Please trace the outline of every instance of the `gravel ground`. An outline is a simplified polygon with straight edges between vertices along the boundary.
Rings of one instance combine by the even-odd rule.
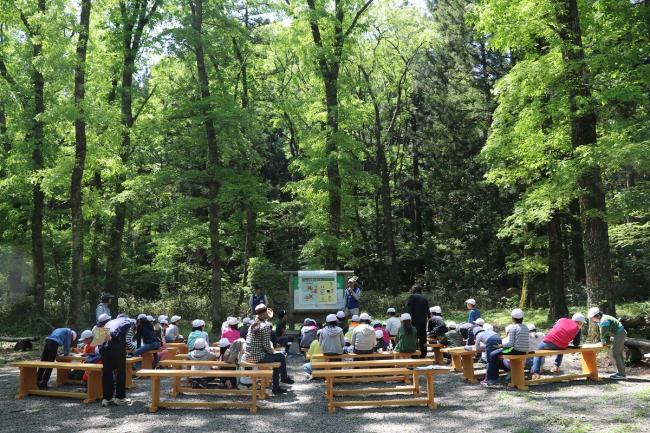
[[[100,431],[105,432],[248,432],[263,431],[276,433],[295,432],[401,432],[519,432],[608,432],[615,433],[650,432],[650,377],[645,373],[617,383],[607,379],[599,383],[576,382],[532,387],[530,392],[502,389],[486,389],[478,385],[464,384],[457,374],[439,375],[436,380],[436,398],[439,408],[434,411],[424,408],[369,408],[339,409],[333,414],[328,413],[321,383],[306,381],[302,373],[300,356],[291,356],[289,366],[296,381],[289,394],[262,401],[257,415],[244,410],[162,409],[156,414],[148,413],[149,381],[140,380],[136,389],[127,394],[134,402],[131,407],[102,408],[98,403],[85,405],[77,400],[34,397],[18,400],[14,399],[18,384],[17,370],[10,367],[0,367],[0,432],[24,433],[39,432],[75,433]],[[580,368],[576,357],[567,357],[563,369],[568,370]],[[608,375],[609,367],[602,370],[603,378]],[[168,382],[162,389],[169,390]]]

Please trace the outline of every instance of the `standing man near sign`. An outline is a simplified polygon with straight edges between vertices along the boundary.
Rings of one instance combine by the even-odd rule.
[[[418,284],[414,284],[410,290],[411,294],[407,302],[407,312],[411,315],[412,324],[417,330],[417,335],[420,347],[420,357],[425,359],[427,351],[427,337],[426,328],[428,319],[429,307],[428,301],[421,293],[423,287]]]
[[[359,302],[361,295],[361,290],[358,286],[358,277],[354,276],[348,280],[344,296],[345,304],[345,313],[350,316],[359,314]]]
[[[254,286],[254,292],[251,296],[249,301],[249,305],[251,309],[251,313],[254,313],[257,305],[263,304],[267,304],[266,298],[264,292],[263,294],[262,288],[259,284],[255,283]]]

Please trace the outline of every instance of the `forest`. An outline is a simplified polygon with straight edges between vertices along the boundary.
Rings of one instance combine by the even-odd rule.
[[[5,328],[38,317],[82,330],[103,291],[116,295],[115,309],[166,301],[166,311],[193,311],[218,324],[230,313],[242,314],[254,283],[262,284],[277,308],[286,307],[286,272],[301,269],[344,269],[356,271],[369,307],[400,298],[415,281],[439,304],[459,307],[468,296],[490,307],[518,306],[548,308],[549,320],[567,315],[569,305],[597,305],[615,315],[617,303],[650,298],[650,0],[0,0],[0,321]]]

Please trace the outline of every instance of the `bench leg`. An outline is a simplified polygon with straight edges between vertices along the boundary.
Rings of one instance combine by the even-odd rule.
[[[152,375],[151,380],[151,393],[152,399],[149,411],[153,413],[157,412],[159,407],[160,399],[160,378]]]
[[[426,374],[427,387],[427,391],[428,407],[433,410],[437,408],[437,404],[436,404],[434,399],[435,389],[433,379],[433,375],[431,374]]]
[[[524,373],[524,357],[519,357],[515,359],[511,359],[511,381],[508,386],[517,388],[520,390],[528,390],[528,386],[526,385]]]
[[[419,374],[415,372],[414,372],[412,376],[413,382],[414,394],[417,396],[421,395],[420,394],[420,387]]]
[[[146,352],[142,354],[142,369],[152,369],[153,363],[153,354],[150,352]]]
[[[588,380],[599,381],[601,380],[598,374],[598,369],[595,351],[585,351],[581,352],[582,358],[582,370],[584,374],[589,374]]]
[[[125,371],[126,380],[125,381],[125,387],[128,389],[133,389],[134,387],[133,376],[133,372],[132,365],[128,364],[126,364]]]
[[[258,380],[260,383],[260,388],[262,387],[261,383],[262,379],[260,379],[253,377],[252,380],[251,392],[252,394],[250,410],[251,413],[257,413],[258,407],[257,409],[258,387]]]
[[[443,365],[444,363],[444,357],[439,347],[435,347],[434,350],[434,355],[435,363],[439,365]]]
[[[180,394],[179,390],[181,383],[181,379],[183,379],[179,376],[177,376],[172,379],[172,389],[170,393],[171,396],[176,397]]]
[[[335,407],[333,403],[333,397],[334,399],[333,391],[334,377],[330,377],[328,381],[327,382],[327,389],[328,411],[331,413],[335,412]]]
[[[69,376],[70,370],[66,368],[67,369],[61,368],[57,368],[56,371],[56,381],[57,387],[59,387],[65,385],[68,380]]]
[[[103,398],[102,375],[102,371],[87,371],[88,375],[87,392],[88,396],[84,401],[84,403],[90,403],[99,399]]]
[[[29,390],[37,388],[37,369],[32,367],[19,367],[19,391],[17,395],[16,394],[16,399],[22,399],[29,395]]]
[[[451,367],[452,371],[458,372],[462,371],[460,355],[455,354],[451,354]]]
[[[477,379],[475,378],[474,369],[473,359],[473,355],[469,356],[465,355],[466,356],[462,356],[462,360],[463,376],[465,380],[471,383],[477,383]]]

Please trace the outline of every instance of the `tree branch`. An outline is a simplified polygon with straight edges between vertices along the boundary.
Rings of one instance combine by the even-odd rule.
[[[133,118],[132,124],[135,124],[140,114],[141,114],[149,100],[153,95],[157,87],[157,83],[145,98],[139,108],[136,112]]]
[[[353,31],[356,26],[358,21],[363,13],[368,9],[373,2],[375,0],[367,0],[361,8],[357,12],[348,28],[345,32],[346,37]]]

